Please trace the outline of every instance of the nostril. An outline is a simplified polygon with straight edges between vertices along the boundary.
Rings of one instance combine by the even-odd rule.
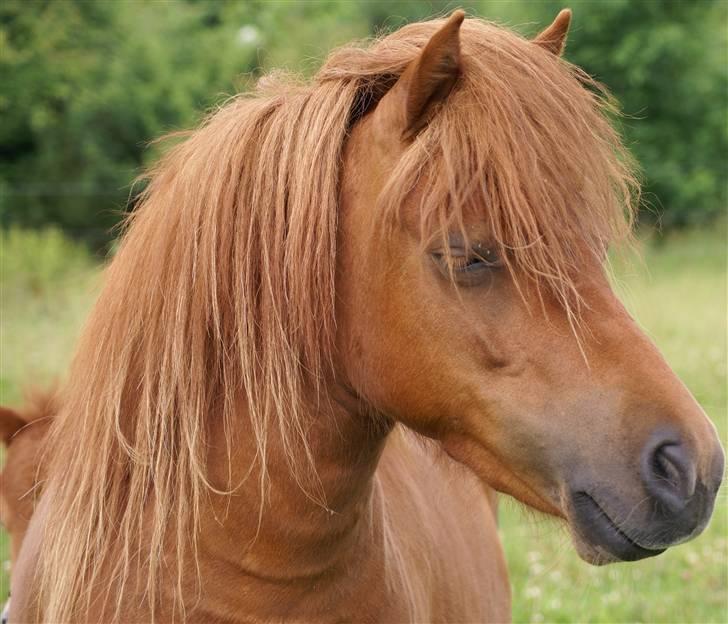
[[[696,483],[696,470],[684,445],[676,442],[663,440],[649,445],[645,452],[643,463],[643,481],[647,492],[673,512],[681,511],[687,504],[695,491]]]
[[[652,466],[653,474],[659,479],[663,479],[671,483],[672,485],[677,486],[679,479],[679,472],[676,466],[666,456],[666,454],[659,449],[654,454],[652,460]]]
[[[668,443],[657,448],[654,454],[653,464],[654,476],[662,481],[665,485],[673,488],[687,499],[694,493],[695,485],[695,471],[691,469],[681,445]]]

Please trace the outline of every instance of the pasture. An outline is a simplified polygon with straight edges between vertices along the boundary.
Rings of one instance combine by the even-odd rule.
[[[728,617],[728,509],[724,485],[711,526],[698,540],[672,549],[660,557],[633,564],[593,568],[579,561],[564,531],[553,522],[525,511],[510,500],[501,505],[500,524],[511,573],[515,622],[647,622],[695,623],[724,622]],[[660,239],[644,235],[639,242],[641,260],[634,257],[615,260],[615,279],[624,300],[719,427],[724,446],[728,441],[726,378],[726,223],[720,223],[710,231],[683,232]],[[21,401],[23,386],[48,384],[65,370],[72,348],[100,282],[99,263],[82,248],[55,231],[29,232],[13,230],[0,233],[0,403],[13,405]],[[0,559],[7,559],[7,539],[0,532]],[[7,571],[0,572],[0,593],[7,594]]]

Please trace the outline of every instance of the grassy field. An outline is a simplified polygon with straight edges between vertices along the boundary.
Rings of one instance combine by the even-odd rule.
[[[725,486],[720,494],[713,522],[704,535],[659,557],[634,564],[620,564],[597,569],[579,561],[564,531],[556,524],[531,515],[514,503],[504,503],[501,519],[502,532],[511,571],[515,622],[635,622],[704,623],[728,621],[728,510]],[[726,382],[726,230],[723,224],[709,232],[689,232],[659,240],[646,238],[641,245],[642,261],[617,262],[617,285],[628,305],[717,424],[724,446],[728,436]],[[0,404],[18,403],[23,383],[47,383],[64,370],[76,337],[98,285],[98,268],[91,256],[56,233],[27,234],[3,233],[0,242]],[[6,537],[0,532],[0,558],[7,558]],[[7,577],[0,571],[0,591],[6,593]]]

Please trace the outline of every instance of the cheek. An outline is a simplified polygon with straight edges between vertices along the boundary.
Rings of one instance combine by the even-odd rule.
[[[402,260],[387,268],[373,269],[370,263],[369,271],[342,287],[342,298],[338,311],[338,342],[347,377],[356,391],[378,409],[397,419],[413,410],[423,410],[434,395],[443,393],[436,379],[442,364],[442,349],[440,339],[444,328],[436,310],[438,304],[423,282],[425,278],[417,266]]]
[[[474,399],[471,385],[486,385],[488,376],[513,362],[506,340],[497,329],[497,318],[507,313],[507,304],[498,298],[502,289],[495,281],[486,288],[456,290],[431,267],[418,262],[403,262],[399,271],[386,271],[383,277],[371,281],[359,306],[350,310],[348,327],[350,331],[347,354],[351,379],[359,393],[381,411],[426,434],[436,436],[440,430],[453,426],[453,421],[469,410]]]

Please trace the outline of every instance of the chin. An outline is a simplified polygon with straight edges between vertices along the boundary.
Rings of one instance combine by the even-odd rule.
[[[630,562],[656,556],[664,552],[667,548],[652,548],[634,534],[628,534],[626,530],[618,526],[595,500],[588,494],[581,492],[572,496],[567,516],[570,533],[576,550],[581,559],[593,565],[604,565],[617,562]]]

